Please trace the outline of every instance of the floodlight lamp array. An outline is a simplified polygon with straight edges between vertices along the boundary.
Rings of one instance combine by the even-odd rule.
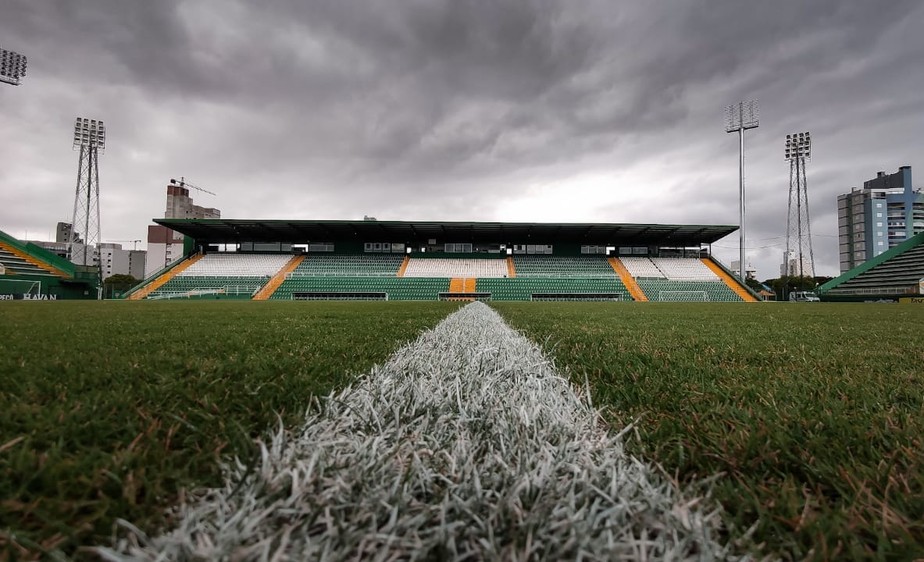
[[[100,120],[81,118],[77,118],[75,124],[73,142],[73,147],[94,147],[100,150],[105,150],[106,134],[104,122]]]
[[[785,153],[785,160],[793,160],[799,158],[811,158],[811,139],[810,132],[805,132],[801,133],[786,134]]]
[[[742,129],[746,130],[759,127],[759,104],[757,100],[750,100],[745,102],[740,102],[726,106],[725,114],[726,118],[726,132],[736,132]]]
[[[19,84],[22,77],[26,75],[27,57],[9,50],[0,49],[0,77],[5,81],[15,85]]]

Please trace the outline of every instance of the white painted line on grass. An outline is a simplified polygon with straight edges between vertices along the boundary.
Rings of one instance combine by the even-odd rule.
[[[620,439],[606,428],[595,410],[575,393],[536,345],[507,326],[496,312],[477,301],[452,314],[353,385],[323,401],[296,432],[279,431],[263,446],[258,465],[251,471],[239,461],[227,468],[225,486],[204,492],[188,504],[178,507],[176,528],[161,536],[147,537],[139,529],[99,553],[108,560],[220,559],[233,560],[397,560],[562,560],[566,559],[707,560],[731,558],[716,536],[721,525],[718,510],[705,511],[697,498],[686,498],[647,464],[624,454]]]

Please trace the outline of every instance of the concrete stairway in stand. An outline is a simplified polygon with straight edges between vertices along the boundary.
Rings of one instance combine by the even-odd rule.
[[[607,261],[620,278],[634,300],[641,302],[646,302],[649,300],[623,263],[618,258],[610,257]]]
[[[279,287],[286,279],[287,274],[295,270],[298,266],[305,259],[305,255],[296,255],[288,262],[254,295],[253,300],[267,300]]]
[[[204,254],[197,254],[180,263],[166,272],[162,274],[136,292],[132,293],[127,300],[141,300],[168,282],[178,274],[186,269],[201,259]]]
[[[745,302],[759,302],[748,290],[743,287],[739,281],[731,276],[721,267],[709,258],[702,258],[702,262],[711,270],[738,296]]]

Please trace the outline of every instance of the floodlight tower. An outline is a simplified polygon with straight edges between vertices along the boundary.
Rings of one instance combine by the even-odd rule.
[[[12,85],[21,85],[21,79],[26,73],[27,58],[17,53],[0,48],[0,81]]]
[[[97,246],[101,240],[100,229],[98,163],[98,153],[105,150],[105,127],[103,121],[93,119],[77,118],[74,126],[73,148],[79,148],[80,152],[70,240],[68,246],[68,256],[72,262],[82,265],[92,265],[92,260],[88,255],[89,248]],[[83,233],[83,245],[82,256],[74,252],[76,232]]]
[[[738,132],[739,138],[739,189],[740,227],[739,232],[740,238],[739,275],[742,282],[746,282],[745,239],[745,185],[744,162],[744,131],[759,127],[759,106],[757,100],[744,101],[726,107],[726,133]]]
[[[791,274],[790,262],[796,253],[798,261],[798,275],[814,277],[814,258],[811,237],[810,220],[805,169],[805,161],[811,158],[811,138],[809,132],[786,135],[785,148],[785,158],[790,164],[790,177],[787,224],[787,241],[785,270],[787,274]]]

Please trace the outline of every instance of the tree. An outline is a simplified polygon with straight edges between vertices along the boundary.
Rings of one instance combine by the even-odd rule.
[[[130,289],[139,283],[139,280],[130,275],[120,274],[115,274],[105,279],[103,283],[104,296],[107,298],[111,298]]]
[[[802,276],[786,276],[779,278],[767,280],[763,282],[770,287],[777,295],[777,300],[788,300],[790,292],[799,291],[814,291],[822,284],[832,279],[831,277],[821,276],[814,277]]]
[[[744,280],[749,288],[756,292],[758,292],[764,288],[761,283],[752,277],[748,277]]]

